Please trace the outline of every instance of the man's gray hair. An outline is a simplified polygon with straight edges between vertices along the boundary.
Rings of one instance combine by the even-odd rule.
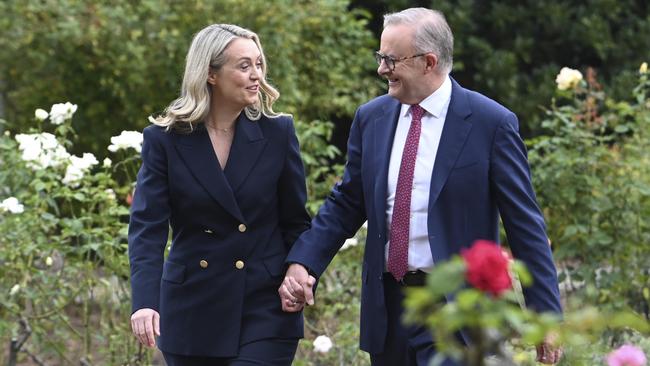
[[[447,74],[451,71],[453,62],[453,35],[449,26],[443,14],[438,11],[420,7],[421,8],[411,8],[398,12],[384,15],[384,28],[391,25],[416,25],[413,45],[416,53],[421,53],[432,52],[438,56],[439,70]]]

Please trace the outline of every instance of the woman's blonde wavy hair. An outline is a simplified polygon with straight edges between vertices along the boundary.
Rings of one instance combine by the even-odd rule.
[[[211,89],[207,81],[210,67],[217,72],[226,62],[225,50],[232,41],[238,38],[244,38],[253,40],[261,53],[262,63],[262,74],[259,81],[260,87],[258,94],[258,100],[255,104],[245,107],[245,114],[251,120],[258,120],[261,116],[274,117],[278,115],[272,108],[273,103],[279,98],[279,92],[266,81],[267,66],[263,50],[257,34],[247,29],[232,24],[213,24],[199,31],[194,37],[186,57],[186,63],[180,97],[173,101],[165,110],[164,114],[152,119],[153,124],[186,133],[191,132],[197,124],[203,122],[210,111]]]

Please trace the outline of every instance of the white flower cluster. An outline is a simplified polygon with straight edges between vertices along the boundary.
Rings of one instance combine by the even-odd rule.
[[[108,146],[108,151],[115,152],[121,149],[125,150],[129,148],[133,148],[140,154],[142,147],[143,137],[142,133],[135,131],[122,131],[120,135],[111,137],[111,145]]]
[[[92,153],[84,153],[82,157],[72,156],[70,158],[70,163],[67,167],[65,175],[62,181],[64,184],[73,186],[73,187],[77,186],[84,175],[92,166],[98,164],[98,160],[96,158]]]
[[[77,110],[77,105],[68,102],[64,103],[53,104],[49,114],[51,124],[60,125],[66,120],[70,119]]]
[[[18,214],[24,212],[24,205],[23,205],[19,202],[17,198],[13,197],[9,197],[1,202],[0,205],[0,212],[9,212],[14,214]]]
[[[332,348],[333,344],[333,343],[330,338],[324,335],[320,335],[315,339],[313,343],[314,349],[315,352],[320,353],[327,353]]]
[[[67,160],[71,156],[66,150],[57,140],[55,136],[49,133],[41,133],[39,134],[18,134],[14,137],[19,144],[19,149],[22,153],[22,159],[27,162],[30,167],[35,170],[58,166]]]
[[[583,77],[580,71],[566,67],[563,67],[559,73],[556,78],[556,82],[559,90],[566,90],[574,88],[582,81]]]

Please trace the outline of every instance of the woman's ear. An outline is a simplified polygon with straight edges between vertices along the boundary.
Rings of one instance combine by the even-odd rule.
[[[215,85],[217,81],[217,76],[215,70],[214,72],[212,68],[210,68],[208,73],[209,73],[207,82],[212,85]]]

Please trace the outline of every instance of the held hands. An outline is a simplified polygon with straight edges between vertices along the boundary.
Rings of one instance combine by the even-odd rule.
[[[131,317],[131,325],[133,333],[142,345],[151,348],[155,346],[155,339],[154,334],[159,337],[160,333],[160,318],[159,313],[152,309],[144,308],[136,311]]]
[[[546,337],[543,343],[542,343],[536,347],[537,352],[537,356],[536,361],[545,364],[555,364],[559,362],[562,356],[563,351],[562,347],[558,346],[554,339],[556,338],[553,334]]]
[[[314,305],[313,289],[316,279],[310,275],[305,267],[299,264],[295,263],[290,265],[286,272],[284,281],[278,290],[281,300],[283,312],[296,312],[300,311],[304,308],[305,304],[310,305]]]

